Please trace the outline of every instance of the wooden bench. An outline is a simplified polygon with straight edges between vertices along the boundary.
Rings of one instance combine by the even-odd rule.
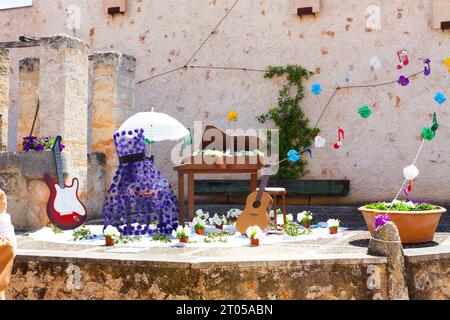
[[[286,188],[288,198],[289,197],[309,197],[310,199],[313,197],[344,197],[348,195],[350,190],[350,180],[282,180],[284,181],[271,180],[269,183],[269,187],[282,187]],[[223,196],[227,196],[227,200],[231,196],[247,196],[250,192],[250,188],[247,180],[196,180],[195,185],[196,195]]]

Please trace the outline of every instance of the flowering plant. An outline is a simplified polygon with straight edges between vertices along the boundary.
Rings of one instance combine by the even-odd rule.
[[[235,221],[241,215],[242,211],[242,210],[235,208],[231,208],[227,213],[227,218],[231,221]]]
[[[305,211],[298,213],[297,217],[297,221],[300,223],[310,223],[312,221],[313,217],[313,216],[311,211]]]
[[[328,229],[329,228],[339,228],[340,222],[340,220],[336,219],[329,219],[327,222]]]
[[[37,151],[52,150],[52,148],[55,142],[55,138],[53,137],[41,137],[39,138],[35,136],[28,136],[23,138],[23,144],[22,142],[23,150],[23,151],[27,152],[32,151]],[[64,145],[60,144],[60,151],[62,151],[65,147]]]
[[[178,239],[180,239],[189,238],[191,231],[189,227],[185,226],[178,226],[177,229],[172,231],[172,236]]]
[[[249,226],[246,231],[246,235],[251,239],[258,239],[258,240],[264,237],[264,233],[262,231],[259,226]]]
[[[209,218],[209,223],[214,226],[222,226],[227,223],[227,218],[223,215],[218,215],[217,213],[211,218]]]
[[[376,229],[384,225],[391,220],[389,216],[390,215],[379,215],[375,217],[375,227]]]
[[[392,202],[381,202],[365,205],[365,208],[369,209],[380,210],[384,211],[389,210],[389,208],[393,211],[423,211],[434,210],[438,207],[431,204],[426,201],[419,201],[419,202],[399,200],[395,200]]]
[[[116,238],[120,236],[120,233],[117,228],[114,227],[110,225],[104,229],[103,233],[106,239],[107,238]]]
[[[195,213],[195,216],[198,217],[198,218],[206,221],[209,217],[209,213],[207,212],[203,212],[203,210],[202,209],[198,209]]]
[[[204,230],[206,226],[206,221],[197,216],[198,217],[194,217],[193,221],[190,224],[191,228],[192,228],[197,231],[198,230]]]

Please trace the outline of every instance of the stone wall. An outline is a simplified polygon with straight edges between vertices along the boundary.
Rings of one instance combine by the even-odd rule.
[[[387,299],[386,278],[387,266],[381,262],[363,261],[348,263],[335,263],[331,261],[314,264],[293,261],[288,263],[275,261],[263,263],[258,262],[216,263],[172,263],[141,261],[103,260],[90,260],[74,258],[39,258],[22,256],[15,259],[12,282],[6,296],[11,299],[51,299],[55,300],[68,299],[118,299],[122,300],[135,299],[174,299],[191,300],[214,299],[235,299],[239,300],[258,299],[323,299],[342,300],[361,299],[365,300],[376,299]],[[368,276],[368,267],[379,266],[379,289],[367,290]],[[80,278],[77,284],[74,271],[78,268]]]
[[[47,210],[47,204],[50,193],[49,189],[43,178],[46,173],[51,173],[56,171],[53,153],[49,152],[24,152],[18,153],[4,152],[0,153],[0,189],[4,190],[8,197],[8,211],[11,215],[13,224],[17,231],[25,231],[36,230],[43,227],[48,223]],[[62,158],[64,175],[68,177],[70,159],[70,155],[63,153]]]
[[[2,152],[7,151],[8,139],[8,127],[9,93],[9,80],[10,66],[9,51],[5,49],[0,49],[0,151]]]
[[[33,122],[39,102],[39,86],[40,64],[40,58],[26,57],[19,61],[19,99],[18,122],[17,145],[18,151],[22,151],[22,147],[23,137],[29,136],[32,128]],[[40,136],[40,115],[38,112],[35,124],[33,135]]]

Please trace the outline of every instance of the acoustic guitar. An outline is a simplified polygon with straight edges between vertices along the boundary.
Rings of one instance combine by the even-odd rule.
[[[54,152],[56,168],[57,179],[53,179],[49,174],[45,174],[44,178],[50,190],[50,195],[47,206],[47,212],[50,222],[54,225],[64,230],[74,229],[82,225],[86,219],[87,215],[85,207],[78,197],[79,180],[75,177],[72,181],[72,185],[65,185],[61,156],[60,143],[62,139],[61,136],[56,136],[52,151]]]
[[[271,208],[273,202],[272,198],[269,194],[265,192],[270,176],[268,175],[264,175],[262,180],[258,191],[253,192],[248,195],[246,202],[246,206],[244,210],[241,214],[236,222],[236,228],[241,234],[245,235],[248,227],[253,226],[259,226],[262,230],[266,229],[270,222],[270,218],[268,210]]]

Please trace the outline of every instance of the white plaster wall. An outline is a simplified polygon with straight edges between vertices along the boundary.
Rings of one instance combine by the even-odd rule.
[[[348,73],[351,84],[364,84],[396,80],[401,73],[397,69],[396,51],[403,48],[409,50],[411,62],[404,72],[408,74],[421,70],[423,57],[432,59],[432,74],[429,78],[419,75],[407,88],[394,85],[378,88],[343,90],[339,92],[319,125],[323,135],[331,144],[335,139],[339,125],[347,131],[344,146],[337,152],[330,146],[316,152],[310,161],[308,179],[351,179],[350,197],[333,200],[334,204],[393,198],[403,180],[401,169],[412,161],[419,146],[421,128],[431,125],[432,112],[437,110],[441,126],[436,139],[426,144],[417,164],[421,173],[414,186],[414,197],[449,203],[450,172],[448,158],[450,154],[449,102],[438,108],[433,99],[435,92],[443,90],[450,98],[449,75],[441,60],[450,55],[450,33],[431,29],[431,0],[406,1],[322,0],[322,11],[316,18],[290,15],[290,0],[241,0],[236,7],[191,63],[195,65],[229,66],[262,69],[269,65],[299,64],[317,73],[306,85],[308,90],[312,82],[320,82],[325,91],[319,97],[308,93],[301,106],[314,124],[335,86],[346,84],[344,78]],[[126,15],[111,17],[103,12],[100,1],[63,1],[35,0],[32,8],[0,11],[0,41],[16,40],[22,34],[38,36],[64,32],[89,42],[92,52],[111,49],[134,55],[137,59],[137,81],[184,65],[235,0],[129,0]],[[225,119],[230,108],[239,111],[239,127],[261,127],[254,118],[276,103],[280,81],[265,80],[261,73],[233,71],[190,69],[178,71],[137,85],[137,111],[147,111],[154,107],[175,117],[191,128],[194,120],[207,120],[225,129]],[[12,50],[13,74],[11,86],[10,141],[14,141],[18,85],[16,63],[21,56],[34,54],[30,49]],[[159,169],[175,184],[169,153],[172,142],[154,146]],[[381,6],[381,30],[366,31],[366,9],[371,3]],[[81,13],[81,30],[68,30],[65,9],[71,5],[78,5]],[[368,104],[374,112],[368,120],[360,119],[357,109]],[[382,64],[381,71],[372,71],[369,62],[372,56],[378,56]]]

